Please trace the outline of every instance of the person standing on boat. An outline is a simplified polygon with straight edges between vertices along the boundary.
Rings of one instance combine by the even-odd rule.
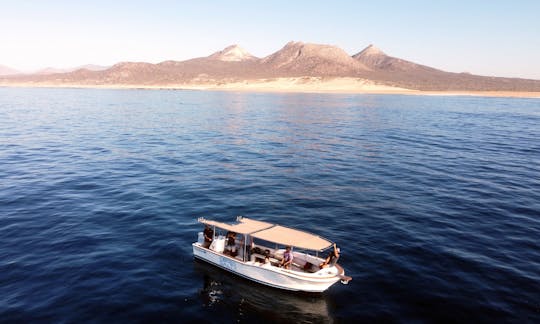
[[[205,225],[204,234],[204,242],[203,247],[208,248],[209,248],[213,240],[214,232],[211,227],[207,224]]]
[[[290,246],[287,246],[280,264],[280,267],[282,267],[286,269],[289,269],[293,261],[293,254]]]
[[[323,268],[325,268],[329,266],[334,266],[337,262],[340,256],[340,250],[341,249],[337,248],[336,243],[333,244],[333,249],[328,255],[326,259],[323,263],[321,263],[319,267],[322,269]]]

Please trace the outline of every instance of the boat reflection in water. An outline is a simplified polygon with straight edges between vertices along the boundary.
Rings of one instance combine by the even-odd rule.
[[[257,284],[241,277],[222,270],[200,260],[194,260],[194,267],[195,273],[202,275],[204,283],[199,293],[207,310],[214,308],[223,316],[223,310],[229,313],[227,319],[223,318],[221,320],[233,320],[267,322],[275,322],[318,323],[333,322],[328,310],[328,303],[324,295],[296,292],[287,292]]]

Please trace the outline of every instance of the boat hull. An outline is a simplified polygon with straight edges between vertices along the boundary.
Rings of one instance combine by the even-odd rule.
[[[245,262],[203,247],[198,243],[193,243],[193,256],[228,271],[258,283],[268,286],[291,291],[322,292],[326,290],[340,279],[337,268],[334,267],[322,270],[315,273],[303,273],[276,267],[269,264],[262,264],[258,262],[249,261]]]

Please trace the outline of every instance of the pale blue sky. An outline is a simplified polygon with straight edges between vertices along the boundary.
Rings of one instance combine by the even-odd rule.
[[[504,1],[500,0],[440,1],[405,0],[401,1],[255,1],[135,1],[53,1],[0,0],[0,64],[23,70],[29,70],[47,67],[71,67],[90,63],[104,65],[109,65],[122,61],[145,61],[155,63],[168,59],[179,60],[208,55],[232,44],[238,44],[256,56],[264,57],[279,49],[290,40],[337,45],[352,55],[372,43],[390,55],[453,72],[468,72],[485,75],[512,76],[540,79],[540,1]]]

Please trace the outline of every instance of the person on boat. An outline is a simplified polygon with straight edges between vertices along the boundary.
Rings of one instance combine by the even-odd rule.
[[[266,249],[264,252],[265,259],[264,260],[264,264],[270,264],[270,250]]]
[[[204,242],[203,247],[208,248],[209,248],[213,240],[214,232],[211,227],[207,224],[206,224],[203,232],[204,236]]]
[[[243,260],[249,260],[251,257],[253,246],[254,246],[253,237],[245,234],[240,236],[240,242],[239,246],[238,253]],[[244,256],[244,249],[246,253],[245,259]],[[247,246],[245,246],[246,242],[247,239]]]
[[[236,233],[234,232],[228,232],[227,235],[227,242],[226,249],[230,254],[232,256],[236,256]]]
[[[279,266],[285,268],[285,269],[289,269],[293,261],[293,254],[289,245],[288,247],[287,245],[286,250],[283,255],[283,257]]]
[[[335,242],[333,245],[333,250],[329,252],[328,256],[327,257],[323,263],[321,263],[319,267],[322,269],[323,268],[325,268],[329,266],[334,266],[337,262],[340,256],[340,249],[338,248],[337,247]]]

